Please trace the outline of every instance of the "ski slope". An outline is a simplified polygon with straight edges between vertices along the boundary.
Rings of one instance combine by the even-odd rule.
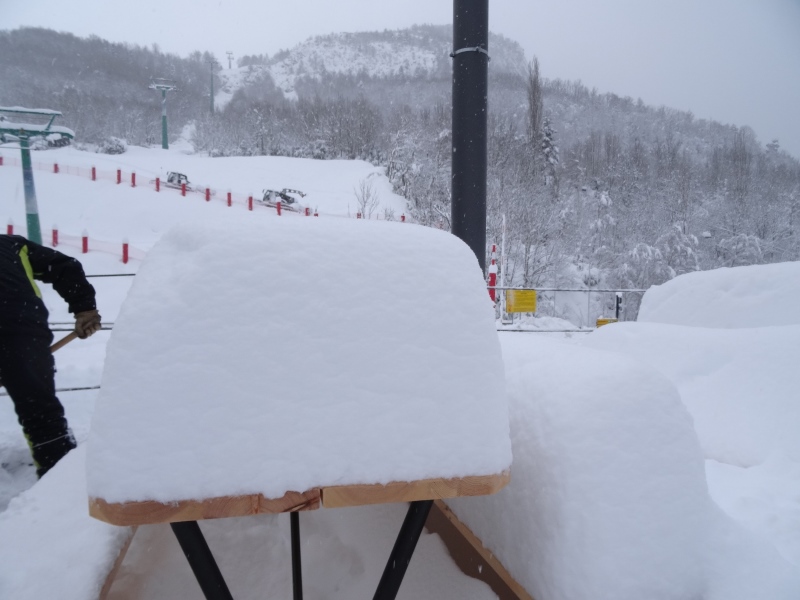
[[[511,485],[493,497],[457,500],[450,505],[537,600],[675,598],[791,600],[800,596],[800,462],[789,445],[769,446],[759,432],[739,445],[751,462],[746,470],[723,452],[710,457],[709,451],[743,433],[724,398],[724,381],[712,379],[728,356],[744,382],[753,387],[767,364],[728,353],[729,338],[706,341],[684,369],[679,344],[652,343],[660,351],[644,352],[655,328],[675,326],[637,323],[606,326],[582,340],[561,341],[530,334],[501,334],[512,442]],[[229,208],[222,198],[229,187],[241,197],[265,187],[292,187],[306,191],[318,206],[321,219],[339,219],[355,213],[353,188],[366,177],[374,181],[383,208],[401,212],[404,200],[394,195],[379,170],[362,162],[261,158],[213,159],[172,150],[132,148],[124,155],[108,157],[69,148],[33,154],[36,161],[140,174],[140,182],[174,169],[220,191],[207,203],[200,194],[187,196],[74,175],[37,170],[35,178],[44,235],[56,223],[68,243],[58,248],[81,259],[87,273],[137,273],[142,262],[136,257],[123,265],[117,249],[123,238],[145,254],[174,226],[189,221],[221,222],[229,210],[279,228],[280,219],[314,219],[236,203]],[[79,545],[115,547],[119,539],[85,515],[81,453],[71,455],[36,485],[25,462],[26,448],[9,401],[2,398],[0,418],[0,534],[0,597],[83,598],[97,586],[100,567]],[[406,507],[390,506],[316,511],[302,516],[305,597],[346,599],[371,595]],[[280,515],[203,522],[202,527],[213,549],[236,599],[291,594],[288,517]],[[168,527],[148,526],[139,529],[109,598],[192,598],[200,593]],[[424,533],[398,598],[453,600],[495,598],[489,587],[460,573],[437,537]],[[104,331],[85,341],[76,341],[56,353],[58,388],[99,386],[110,332]],[[61,392],[68,419],[82,445],[89,437],[97,390]],[[0,166],[0,219],[13,219],[19,231],[25,222],[21,174]],[[132,277],[93,279],[104,321],[113,324],[130,289]],[[738,399],[764,425],[794,414],[794,395],[763,402],[750,390]],[[766,349],[796,365],[800,348],[777,334],[763,338]],[[708,381],[703,393],[716,404],[716,418],[699,423],[693,382]],[[48,286],[42,286],[53,323],[71,321],[63,304]],[[777,388],[791,383],[791,366],[768,371]],[[66,584],[78,557],[85,573],[84,587]],[[286,303],[264,307],[296,320],[308,319]],[[87,229],[93,250],[82,256],[77,236]],[[375,383],[390,386],[398,374],[387,366]],[[257,276],[258,264],[243,255],[240,268]],[[296,250],[288,240],[284,259],[289,268]],[[720,336],[740,335],[736,330],[720,330]],[[723,310],[725,295],[719,295],[716,310]],[[321,322],[320,335],[335,331]],[[699,343],[683,331],[687,344]],[[705,341],[709,330],[696,328]],[[25,538],[25,545],[5,541]]]

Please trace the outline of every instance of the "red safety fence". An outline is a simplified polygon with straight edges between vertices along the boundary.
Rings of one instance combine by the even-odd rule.
[[[144,250],[131,246],[126,238],[118,242],[112,242],[91,237],[86,230],[79,235],[65,234],[56,227],[52,227],[50,238],[43,236],[43,243],[53,248],[66,247],[81,248],[81,253],[98,252],[119,256],[122,262],[126,264],[132,259],[142,261],[147,254]]]

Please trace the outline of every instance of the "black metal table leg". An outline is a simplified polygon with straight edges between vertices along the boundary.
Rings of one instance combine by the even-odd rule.
[[[372,600],[394,600],[396,596],[432,506],[433,500],[412,502],[401,528],[379,584]]]
[[[303,600],[303,590],[302,580],[301,557],[300,534],[299,523],[299,512],[290,512],[291,536],[292,575],[293,589],[293,600]]]
[[[196,521],[188,521],[186,522],[176,522],[170,524],[175,535],[207,600],[233,600],[227,586],[203,535]]]

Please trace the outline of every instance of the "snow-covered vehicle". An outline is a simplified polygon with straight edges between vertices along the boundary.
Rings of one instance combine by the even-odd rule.
[[[187,191],[193,191],[193,188],[190,183],[187,176],[184,174],[176,172],[168,172],[166,181],[164,182],[164,186],[178,189],[182,189],[182,185],[185,184]]]
[[[305,197],[305,193],[301,191],[287,188],[283,188],[281,191],[267,189],[263,190],[263,195],[259,203],[272,207],[276,207],[277,203],[280,202],[282,210],[284,209],[296,212],[301,212],[305,210],[305,206],[300,204],[299,199]]]

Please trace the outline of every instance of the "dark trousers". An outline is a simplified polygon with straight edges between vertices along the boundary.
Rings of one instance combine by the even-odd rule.
[[[55,394],[55,362],[49,347],[53,335],[48,331],[39,335],[0,334],[0,378],[14,404],[18,420],[29,443],[39,478],[51,468],[76,445],[66,420],[63,407]]]

